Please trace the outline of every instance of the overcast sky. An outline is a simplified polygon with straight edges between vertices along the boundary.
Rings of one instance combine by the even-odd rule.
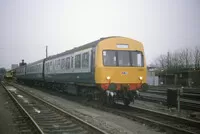
[[[45,45],[48,45],[49,49],[49,55],[56,54],[72,48],[78,46],[82,45],[106,36],[123,36],[132,38],[143,43],[148,64],[152,62],[157,56],[170,50],[175,50],[184,47],[193,47],[199,45],[200,47],[200,0],[0,0],[0,67],[5,67],[10,68],[11,64],[18,63],[23,59],[29,63],[45,57]]]

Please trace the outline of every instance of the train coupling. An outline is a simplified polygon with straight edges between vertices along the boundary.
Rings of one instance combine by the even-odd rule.
[[[107,96],[112,96],[112,97],[117,95],[116,92],[111,91],[107,90],[106,93]]]

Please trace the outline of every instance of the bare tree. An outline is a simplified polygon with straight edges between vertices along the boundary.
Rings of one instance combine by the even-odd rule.
[[[156,59],[156,63],[155,64],[159,67],[163,69],[166,69],[167,67],[167,56],[165,55],[161,55]]]
[[[179,59],[180,53],[178,52],[174,52],[172,56],[171,62],[173,69],[177,70],[179,67]]]
[[[194,60],[194,64],[195,68],[198,68],[199,70],[200,66],[200,47],[198,47],[196,46],[194,50],[193,56]]]
[[[186,68],[200,68],[200,47],[195,47],[195,49],[188,49],[190,48],[180,49],[173,52],[167,52],[167,54],[163,54],[157,57],[153,65],[159,68],[167,70],[174,70]]]

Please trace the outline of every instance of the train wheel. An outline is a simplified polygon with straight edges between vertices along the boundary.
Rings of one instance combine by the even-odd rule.
[[[123,101],[124,105],[127,106],[130,104],[130,100],[128,98],[124,98]]]

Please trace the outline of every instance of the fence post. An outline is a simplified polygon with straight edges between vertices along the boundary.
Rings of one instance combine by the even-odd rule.
[[[178,111],[179,113],[180,111],[180,97],[183,93],[183,87],[179,88],[177,90],[177,98],[178,104],[177,102],[178,107],[177,105]]]
[[[178,104],[177,102],[178,107],[177,105],[178,111],[179,113],[180,111],[180,89],[178,87],[177,92],[177,98]]]

